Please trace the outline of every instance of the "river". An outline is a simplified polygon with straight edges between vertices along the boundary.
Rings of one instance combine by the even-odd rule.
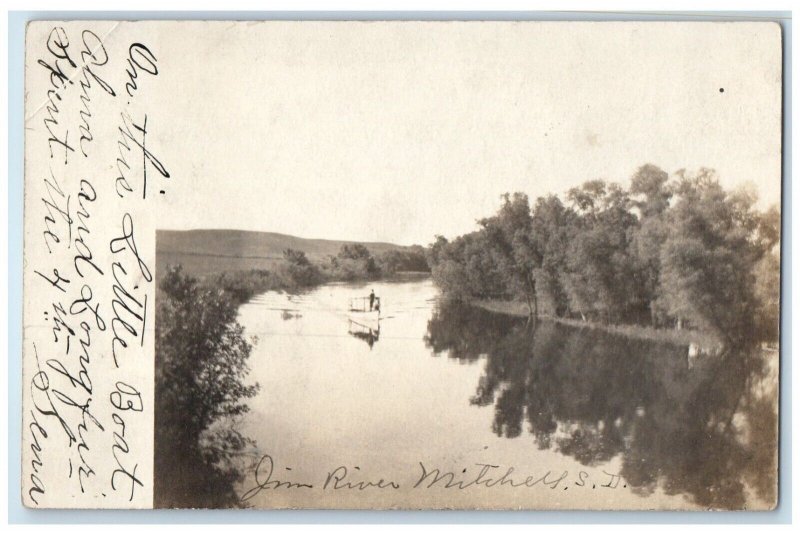
[[[255,441],[254,459],[270,458],[275,479],[312,484],[314,489],[275,489],[256,493],[247,501],[250,506],[382,507],[458,507],[478,502],[489,508],[609,508],[648,509],[764,508],[774,502],[776,490],[777,369],[762,357],[720,362],[721,357],[705,356],[689,360],[686,348],[540,320],[534,330],[523,320],[441,300],[430,278],[360,284],[328,284],[298,296],[270,291],[241,306],[238,319],[254,342],[248,379],[261,387],[239,429]],[[348,300],[375,291],[382,303],[380,327],[347,314]],[[328,474],[341,467],[347,472],[347,481],[380,481],[400,487],[332,490],[324,485]],[[436,469],[477,483],[450,488],[420,478]],[[506,478],[532,485],[490,484],[485,481],[508,474]],[[255,474],[248,470],[241,489],[254,487]]]

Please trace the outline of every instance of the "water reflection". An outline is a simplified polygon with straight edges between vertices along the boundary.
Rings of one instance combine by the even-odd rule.
[[[363,323],[350,319],[348,321],[348,334],[367,343],[370,349],[372,349],[375,343],[378,342],[380,335],[380,326],[377,322],[375,326],[366,325]]]
[[[495,407],[491,429],[498,437],[519,437],[526,426],[537,448],[552,450],[571,457],[586,466],[597,466],[620,454],[623,477],[636,493],[647,497],[660,487],[669,495],[681,494],[703,508],[742,509],[760,502],[770,505],[776,501],[777,469],[777,369],[760,351],[734,352],[693,358],[690,367],[686,347],[635,339],[591,329],[577,328],[545,321],[532,328],[525,321],[450,302],[442,302],[429,320],[424,342],[436,353],[465,362],[474,362],[485,357],[485,367],[469,404]]]

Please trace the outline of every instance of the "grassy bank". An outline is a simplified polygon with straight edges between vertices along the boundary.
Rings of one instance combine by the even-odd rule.
[[[539,318],[548,320],[576,327],[601,330],[634,338],[670,343],[680,345],[688,345],[693,343],[703,348],[711,348],[719,345],[719,341],[713,334],[700,331],[685,329],[680,330],[674,329],[660,329],[637,325],[624,325],[602,324],[574,319],[540,315]],[[491,300],[472,300],[471,304],[492,312],[526,318],[530,315],[526,303],[515,301]]]

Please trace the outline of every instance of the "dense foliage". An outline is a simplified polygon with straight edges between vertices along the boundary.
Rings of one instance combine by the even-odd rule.
[[[402,249],[392,249],[380,254],[376,259],[363,244],[344,244],[338,254],[330,257],[328,265],[322,266],[326,279],[339,281],[372,280],[394,275],[401,272],[430,272],[427,262],[424,248],[418,245]]]
[[[251,442],[236,430],[236,419],[249,410],[245,401],[256,394],[259,385],[246,385],[247,362],[252,348],[236,319],[238,302],[222,288],[202,287],[195,278],[184,275],[180,268],[171,268],[160,280],[157,307],[155,394],[155,471],[154,497],[156,507],[224,507],[239,504],[234,487],[241,476],[242,457]]]
[[[345,244],[341,248],[338,254],[334,257],[330,257],[330,263],[327,267],[327,272],[330,279],[337,280],[343,280],[347,281],[358,280],[368,280],[377,279],[380,275],[380,270],[375,260],[370,252],[364,245],[358,244]]]
[[[394,249],[386,251],[377,257],[378,266],[381,272],[385,276],[392,275],[403,272],[429,272],[430,269],[427,263],[425,249],[419,245],[414,245],[404,249]]]
[[[745,336],[769,342],[777,338],[779,307],[779,263],[780,215],[776,207],[762,213],[754,208],[756,197],[747,191],[725,192],[713,171],[704,168],[694,176],[680,171],[672,181],[660,168],[646,164],[634,174],[629,188],[596,179],[568,191],[563,200],[553,195],[537,198],[532,208],[525,193],[504,194],[503,203],[496,215],[479,221],[479,229],[450,241],[438,236],[427,252],[433,278],[446,295],[462,299],[507,299],[527,302],[531,316],[573,317],[595,322],[648,324],[657,327],[693,327],[709,331],[728,345]]]

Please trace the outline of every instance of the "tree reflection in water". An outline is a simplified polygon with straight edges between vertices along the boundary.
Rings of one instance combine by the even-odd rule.
[[[425,342],[435,352],[466,363],[485,358],[485,370],[469,403],[481,406],[494,405],[493,432],[501,437],[520,437],[526,424],[537,448],[555,450],[591,467],[622,455],[622,476],[635,492],[646,497],[660,487],[668,494],[682,494],[701,507],[728,509],[747,508],[754,498],[774,506],[777,490],[777,377],[759,350],[735,350],[701,357],[690,369],[686,347],[632,338],[594,329],[572,327],[548,321],[539,321],[533,329],[525,320],[489,312],[456,302],[441,302],[429,322]]]

